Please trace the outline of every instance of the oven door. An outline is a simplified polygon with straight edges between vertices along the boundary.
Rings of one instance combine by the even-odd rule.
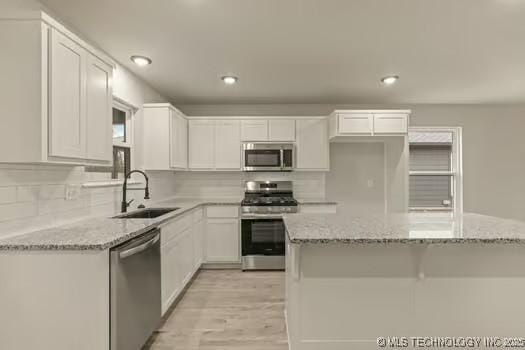
[[[242,218],[241,223],[242,256],[251,256],[255,255],[268,256],[284,256],[285,252],[285,228],[282,218],[278,217],[259,217],[255,218]]]

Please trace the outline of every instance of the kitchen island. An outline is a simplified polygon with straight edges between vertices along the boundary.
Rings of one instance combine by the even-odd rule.
[[[524,337],[525,321],[522,316],[525,312],[525,223],[475,214],[408,214],[355,216],[342,212],[337,214],[307,215],[287,215],[284,219],[287,230],[286,285],[286,313],[291,350],[309,350],[378,349],[377,338],[383,337],[400,346],[403,341],[391,337]]]

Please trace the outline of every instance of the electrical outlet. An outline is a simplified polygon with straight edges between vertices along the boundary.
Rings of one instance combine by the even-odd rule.
[[[367,187],[369,188],[373,188],[374,186],[374,180],[372,179],[368,179],[367,182]]]
[[[80,195],[80,191],[81,187],[80,185],[72,184],[68,184],[70,185],[66,185],[65,196],[65,200],[71,201],[72,200],[76,200],[78,199]]]

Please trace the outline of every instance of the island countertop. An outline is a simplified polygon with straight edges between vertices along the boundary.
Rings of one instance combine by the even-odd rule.
[[[354,215],[350,213],[340,212],[336,214],[305,214],[285,215],[284,220],[289,240],[292,243],[409,243],[525,243],[525,222],[471,213],[456,215],[448,213],[424,213],[361,215]]]

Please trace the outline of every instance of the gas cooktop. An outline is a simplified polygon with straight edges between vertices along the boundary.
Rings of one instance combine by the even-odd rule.
[[[268,214],[291,213],[297,212],[298,202],[293,198],[292,181],[247,181],[245,188],[245,196],[241,204],[243,214]]]

